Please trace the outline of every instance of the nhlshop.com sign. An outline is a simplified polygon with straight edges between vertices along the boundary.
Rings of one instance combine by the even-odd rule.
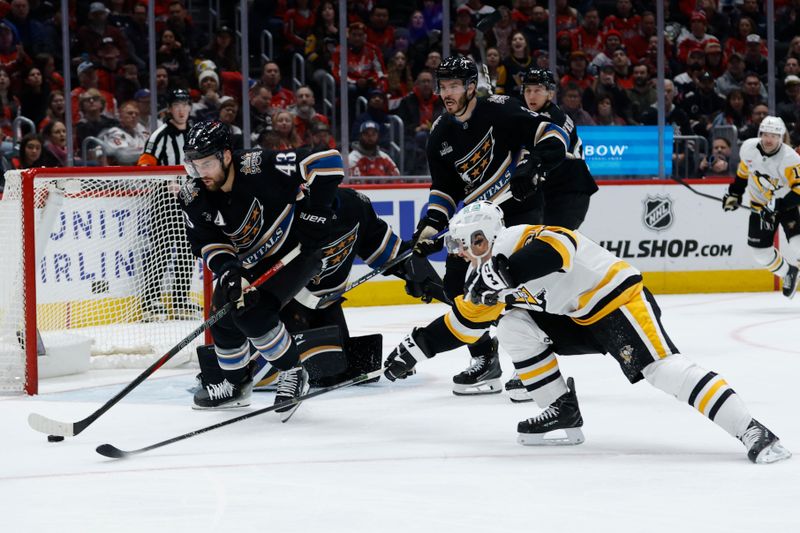
[[[577,129],[583,143],[584,156],[591,171],[595,176],[657,176],[659,171],[658,148],[658,128],[654,126],[579,126]],[[672,170],[672,158],[673,132],[672,128],[665,128],[664,147],[665,173],[670,174]]]

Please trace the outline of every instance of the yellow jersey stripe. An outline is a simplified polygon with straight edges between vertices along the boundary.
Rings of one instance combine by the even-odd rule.
[[[640,281],[627,289],[620,294],[603,307],[603,308],[591,316],[581,319],[573,318],[573,321],[579,325],[590,325],[600,320],[612,312],[629,302],[636,296],[636,294],[642,291],[644,287],[642,282]]]
[[[452,319],[452,313],[447,313],[444,317],[445,324],[452,335],[462,342],[468,344],[472,344],[479,340],[483,333],[481,331],[481,334],[476,336],[461,331],[453,324]],[[468,328],[464,328],[465,330]]]
[[[725,380],[720,378],[709,390],[703,397],[698,407],[698,411],[705,414],[704,410],[708,403],[714,395],[719,389],[728,384]]]
[[[558,366],[557,360],[554,356],[551,362],[541,367],[531,371],[519,374],[519,378],[523,381],[529,380],[537,376],[539,376],[549,371]]]
[[[662,343],[657,331],[657,326],[646,305],[641,291],[632,301],[625,305],[631,315],[643,331],[654,348],[658,357],[663,358],[667,355],[667,351]]]
[[[624,261],[620,260],[612,265],[608,270],[602,279],[594,288],[580,296],[578,300],[578,308],[582,308],[586,306],[599,291],[604,287],[621,271],[631,266]]]
[[[492,322],[498,318],[505,308],[505,304],[497,304],[493,306],[489,306],[473,303],[465,300],[463,296],[457,296],[455,300],[455,306],[459,314],[469,321],[476,323],[481,323]]]

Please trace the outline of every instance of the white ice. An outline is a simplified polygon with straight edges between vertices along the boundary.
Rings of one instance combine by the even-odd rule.
[[[774,465],[751,465],[740,443],[692,409],[642,382],[631,387],[612,358],[597,355],[561,358],[562,373],[574,376],[585,422],[586,443],[573,447],[522,447],[515,443],[517,422],[538,412],[533,404],[511,404],[505,394],[463,398],[451,394],[451,376],[467,366],[467,351],[462,349],[419,364],[417,376],[394,384],[385,382],[333,392],[304,403],[286,425],[272,412],[125,460],[108,460],[93,451],[102,442],[131,450],[235,416],[235,412],[195,412],[188,407],[195,369],[163,369],[78,436],[55,444],[26,426],[30,411],[70,422],[85,417],[139,373],[135,370],[101,370],[79,377],[44,381],[39,397],[0,399],[0,532],[232,531],[325,532],[333,531],[410,532],[688,532],[763,533],[800,531],[800,456]],[[798,402],[800,303],[774,294],[720,294],[659,297],[666,328],[681,351],[702,366],[722,374],[760,420],[776,432],[788,448],[800,453]],[[442,314],[444,305],[347,309],[353,335],[383,332],[386,352],[412,327]],[[254,406],[271,405],[272,394],[258,393]],[[503,355],[504,378],[511,375],[511,361]]]

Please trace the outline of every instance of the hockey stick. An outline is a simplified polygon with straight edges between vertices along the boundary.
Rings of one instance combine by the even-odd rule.
[[[700,196],[710,199],[715,200],[721,203],[723,202],[723,198],[722,198],[702,192],[694,188],[680,178],[672,176],[670,176],[671,179],[684,186],[694,193]],[[756,213],[760,212],[750,206],[748,206],[741,204],[737,204],[742,208],[750,211]]]
[[[65,437],[70,437],[78,435],[103,414],[128,394],[207,329],[228,314],[234,308],[234,302],[229,302],[222,307],[171,349],[159,358],[130,383],[98,409],[87,417],[76,422],[61,422],[32,412],[27,419],[30,427],[36,431],[50,435]],[[249,290],[253,290],[269,279],[300,254],[300,246],[297,246],[271,267],[251,284]]]
[[[267,407],[260,409],[196,430],[181,435],[138,449],[127,451],[122,450],[110,444],[102,444],[96,448],[97,453],[106,457],[117,459],[130,457],[180,441],[244,420],[283,408],[298,404],[311,398],[325,394],[332,391],[367,381],[374,378],[379,377],[383,374],[384,369],[380,368],[347,381],[317,390],[301,396]]]

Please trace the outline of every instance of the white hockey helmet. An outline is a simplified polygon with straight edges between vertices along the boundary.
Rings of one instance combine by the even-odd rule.
[[[449,231],[445,238],[445,244],[449,253],[456,254],[463,250],[469,250],[473,257],[481,258],[490,253],[493,243],[504,226],[502,210],[495,204],[485,201],[478,201],[465,206],[455,215],[451,219],[449,225]],[[478,253],[472,249],[473,238],[478,235],[483,236],[488,242],[489,246]]]
[[[759,127],[758,133],[759,137],[763,133],[778,134],[782,139],[786,131],[786,127],[783,120],[779,117],[775,116],[766,116],[762,121]]]

